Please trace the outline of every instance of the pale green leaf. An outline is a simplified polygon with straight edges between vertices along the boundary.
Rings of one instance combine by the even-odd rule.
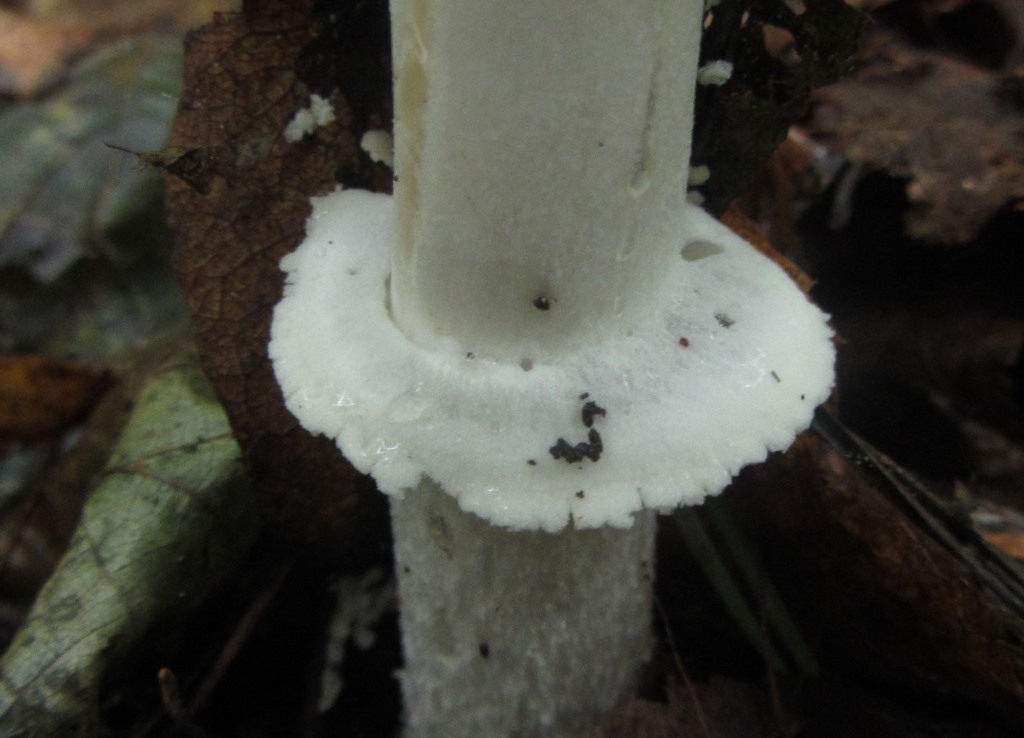
[[[182,58],[180,39],[152,36],[124,41],[99,50],[75,67],[63,84],[35,101],[0,101],[0,351],[39,351],[102,363],[158,333],[181,333],[186,322],[184,300],[169,266],[171,239],[164,217],[162,177],[116,146],[138,152],[159,149],[165,142],[180,91]]]
[[[103,481],[86,504],[81,523],[61,564],[42,591],[25,624],[0,662],[0,736],[30,735],[37,738],[95,734],[99,688],[106,667],[134,650],[158,620],[186,612],[233,571],[257,532],[259,515],[242,469],[239,452],[223,412],[196,366],[190,362],[163,371],[145,385],[122,437],[107,464]]]
[[[160,202],[159,173],[143,170],[132,156],[108,147],[108,143],[135,151],[149,151],[163,146],[180,91],[182,54],[178,38],[148,37],[123,42],[101,50],[74,68],[65,83],[41,99],[27,103],[11,101],[0,107],[0,224],[0,266],[20,265],[41,281],[50,283],[80,258],[102,256],[115,261],[130,259],[130,253],[118,251],[118,232]]]

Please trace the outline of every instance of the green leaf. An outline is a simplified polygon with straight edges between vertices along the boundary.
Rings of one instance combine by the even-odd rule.
[[[167,137],[180,89],[182,58],[179,39],[146,36],[108,46],[77,65],[63,85],[44,97],[31,102],[0,102],[0,254],[0,350],[42,352],[103,363],[158,333],[180,334],[187,323],[185,301],[168,263],[172,240],[164,217],[161,175],[141,165],[134,156],[111,146],[143,151],[159,148]]]
[[[111,148],[108,144],[139,152],[162,147],[180,94],[182,54],[178,39],[146,36],[104,48],[77,66],[64,84],[48,96],[30,103],[9,102],[0,107],[0,173],[0,266],[21,265],[42,282],[52,282],[83,256],[104,256],[115,261],[131,260],[129,252],[118,252],[118,236],[136,219],[160,204],[159,173],[141,170],[134,157]]]
[[[239,452],[224,414],[198,368],[191,362],[168,368],[148,382],[105,471],[104,478],[85,507],[81,521],[65,557],[41,593],[24,626],[0,663],[0,736],[30,735],[39,738],[96,733],[100,682],[107,666],[134,650],[159,620],[180,615],[194,607],[233,571],[258,531],[259,513],[241,466]]]

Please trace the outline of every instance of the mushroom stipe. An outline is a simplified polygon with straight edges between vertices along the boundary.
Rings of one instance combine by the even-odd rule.
[[[657,512],[699,502],[722,489],[740,469],[788,446],[831,391],[834,354],[826,318],[772,261],[687,200],[690,134],[705,0],[391,0],[395,114],[395,197],[346,189],[314,200],[304,243],[280,263],[287,275],[283,298],[275,310],[269,351],[287,406],[307,430],[332,438],[355,468],[372,476],[390,500],[406,665],[400,673],[405,703],[405,738],[540,738],[585,735],[598,718],[630,695],[651,647],[651,568]],[[563,437],[567,417],[585,426],[587,439],[573,444]],[[534,462],[541,447],[566,464]]]

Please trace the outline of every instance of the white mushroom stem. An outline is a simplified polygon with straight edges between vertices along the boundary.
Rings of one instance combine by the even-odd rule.
[[[350,462],[391,495],[406,663],[402,675],[409,738],[560,738],[575,736],[628,695],[649,652],[650,577],[655,510],[696,503],[721,490],[739,469],[789,445],[830,391],[834,355],[826,319],[770,260],[686,200],[693,99],[703,8],[701,0],[391,0],[396,109],[394,198],[348,189],[314,200],[304,243],[281,263],[289,278],[275,313],[269,352],[288,407],[309,431],[333,437]]]
[[[615,707],[635,685],[638,667],[649,655],[651,636],[651,582],[653,574],[654,513],[640,512],[631,528],[570,529],[557,535],[540,531],[508,531],[463,511],[449,494],[427,481],[401,499],[392,499],[392,516],[401,606],[401,622],[406,661],[401,676],[406,713],[405,736],[428,738],[559,738],[582,735],[599,717]]]
[[[394,320],[414,342],[434,349],[447,338],[476,356],[503,361],[555,361],[580,343],[619,328],[649,308],[650,287],[659,280],[666,260],[677,256],[684,215],[694,90],[703,8],[700,0],[391,0],[395,80],[396,204],[398,223],[391,287]]]
[[[648,308],[647,295],[665,261],[678,258],[689,161],[690,125],[702,12],[700,0],[594,0],[391,0],[395,101],[397,243],[392,255],[391,300],[394,319],[414,343],[433,349],[448,346],[477,357],[532,367],[534,362],[554,362],[584,341],[594,341]],[[580,733],[625,696],[649,652],[650,574],[654,529],[650,512],[629,528],[551,533],[505,531],[459,509],[456,502],[429,482],[392,504],[406,662],[402,679],[409,736],[565,736]]]

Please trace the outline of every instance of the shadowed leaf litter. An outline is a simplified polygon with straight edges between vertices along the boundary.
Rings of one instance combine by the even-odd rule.
[[[906,194],[912,206],[906,215],[907,231],[912,238],[939,243],[969,243],[1001,208],[1024,199],[1024,83],[1020,71],[994,72],[937,51],[917,48],[889,32],[876,32],[863,52],[855,75],[817,94],[808,130],[851,162],[864,166],[863,173],[880,169],[906,182]]]
[[[143,151],[163,145],[180,90],[181,50],[177,38],[148,35],[99,48],[71,69],[63,83],[35,100],[0,100],[0,227],[0,350],[39,351],[105,362],[149,335],[182,328],[183,304],[165,259],[170,241],[163,217],[160,174],[140,166],[133,156],[111,146]]]
[[[107,666],[127,657],[170,612],[177,618],[196,606],[232,572],[259,529],[259,519],[227,419],[197,367],[186,360],[154,376],[139,395],[136,408],[108,462],[100,486],[93,492],[64,559],[40,594],[28,618],[0,663],[0,733],[39,736],[96,735],[99,728],[99,689]]]

